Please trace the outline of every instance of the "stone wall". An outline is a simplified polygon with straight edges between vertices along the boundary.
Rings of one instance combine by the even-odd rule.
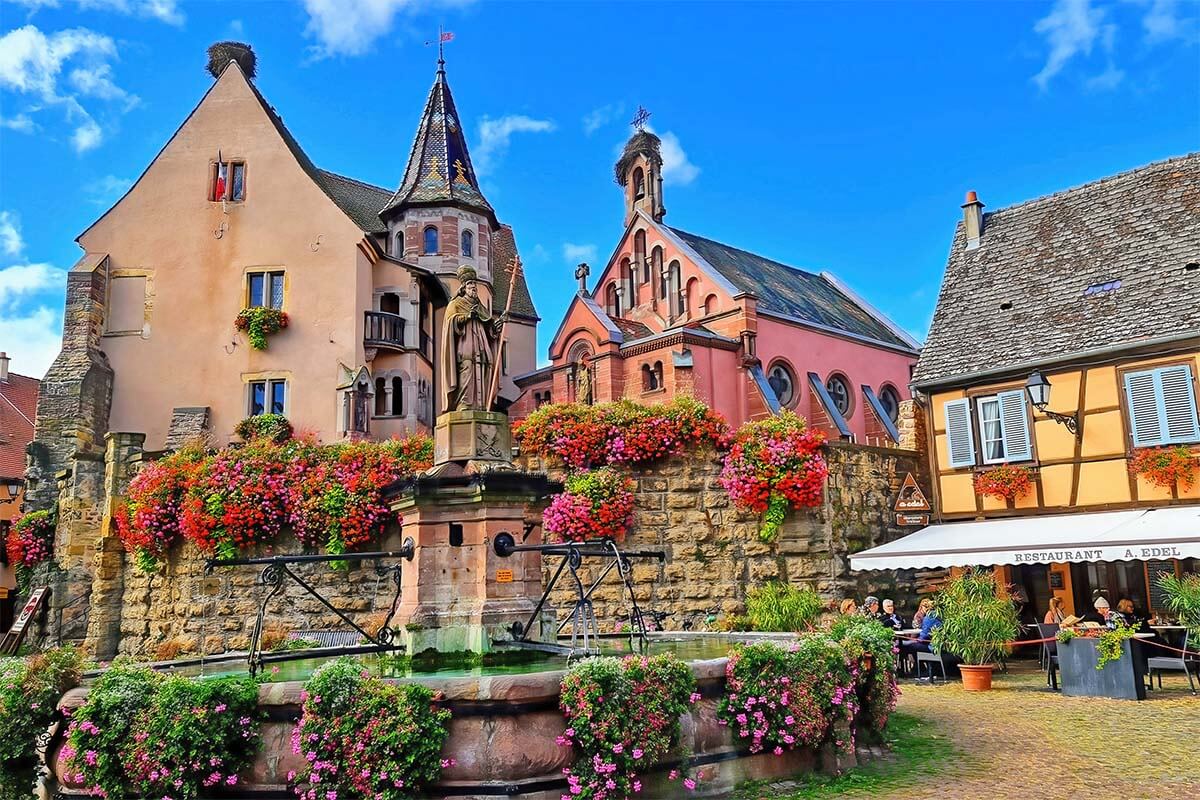
[[[829,600],[875,594],[894,598],[903,614],[915,609],[917,584],[912,572],[851,574],[848,554],[898,538],[912,530],[896,527],[892,508],[906,473],[919,474],[919,455],[914,451],[836,443],[827,446],[830,472],[822,507],[789,515],[774,543],[760,540],[758,517],[735,509],[718,482],[721,465],[717,456],[680,457],[629,472],[636,482],[635,525],[624,547],[662,550],[666,561],[638,561],[633,568],[634,593],[643,610],[665,613],[668,629],[713,629],[722,620],[744,612],[747,589],[773,579],[813,587]],[[123,493],[141,458],[139,433],[107,436],[107,459],[75,460],[73,487],[85,479],[92,485],[83,495],[102,494],[104,502],[75,501],[71,491],[63,492],[59,533],[74,545],[62,561],[66,567],[89,575],[86,613],[77,629],[86,649],[102,659],[118,653],[153,659],[247,648],[260,602],[271,590],[261,582],[261,565],[220,568],[206,575],[203,557],[190,542],[176,548],[160,571],[145,575],[121,550],[112,521],[113,498]],[[391,604],[393,585],[367,564],[339,568],[319,563],[292,568],[360,626],[374,632]],[[276,637],[303,630],[346,630],[349,626],[290,580],[267,607],[265,629]],[[628,621],[628,603],[614,572],[593,594],[601,630],[615,630]],[[561,619],[571,607],[573,593],[564,579],[552,597]],[[521,466],[563,477],[563,467],[527,458]],[[586,586],[598,575],[596,567],[586,563],[579,573]],[[399,549],[399,530],[386,536],[381,549]],[[547,580],[557,561],[546,559]],[[293,542],[276,552],[297,551]]]
[[[633,569],[634,593],[642,610],[666,613],[666,629],[709,629],[721,618],[744,613],[746,589],[774,579],[813,588],[830,600],[874,594],[895,599],[900,612],[910,615],[916,606],[917,585],[912,571],[850,573],[848,554],[894,540],[913,530],[896,526],[893,506],[906,473],[919,474],[920,455],[914,451],[835,443],[827,447],[830,472],[823,505],[817,509],[790,512],[775,541],[767,544],[758,537],[759,518],[734,508],[718,482],[721,466],[718,458],[675,458],[660,464],[629,471],[636,483],[634,528],[624,547],[663,550],[665,562],[638,561]],[[593,600],[602,631],[612,629],[628,620],[628,603],[614,573],[594,593]],[[552,598],[558,604],[560,616],[570,607],[574,592],[563,579]],[[528,459],[528,468],[545,469],[558,479],[564,474],[561,466]],[[587,564],[579,572],[585,586],[599,573]],[[549,558],[545,566],[547,573],[557,565]]]

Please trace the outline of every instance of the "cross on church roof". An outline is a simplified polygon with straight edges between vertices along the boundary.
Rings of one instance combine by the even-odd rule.
[[[645,108],[639,105],[636,113],[630,124],[639,131],[643,131],[651,115]]]

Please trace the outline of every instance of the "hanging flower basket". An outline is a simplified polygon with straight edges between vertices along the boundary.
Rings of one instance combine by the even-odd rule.
[[[1159,487],[1170,489],[1178,486],[1186,490],[1191,488],[1195,481],[1196,458],[1189,449],[1183,446],[1165,448],[1147,448],[1135,450],[1129,460],[1129,468],[1130,472]]]
[[[1012,501],[1024,496],[1032,489],[1032,473],[1029,468],[1010,465],[1003,465],[976,474],[974,481],[975,492],[981,496],[989,496],[1006,501]]]
[[[253,307],[242,309],[235,320],[235,328],[246,333],[251,347],[256,350],[267,350],[267,337],[287,327],[289,323],[288,315],[281,310],[265,307]]]

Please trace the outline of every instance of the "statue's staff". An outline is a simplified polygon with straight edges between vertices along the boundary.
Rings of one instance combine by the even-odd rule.
[[[510,310],[513,298],[514,287],[521,272],[521,262],[518,256],[514,256],[509,267],[506,271],[510,276],[506,303],[504,312],[501,318],[501,328],[494,360],[492,375],[486,402],[484,408],[490,411],[498,395],[504,348],[506,341]]]

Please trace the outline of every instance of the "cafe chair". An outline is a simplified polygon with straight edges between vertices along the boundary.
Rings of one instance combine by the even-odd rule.
[[[932,664],[936,664],[941,672],[941,676],[943,681],[947,680],[945,665],[941,655],[937,653],[927,652],[916,652],[916,670],[918,679],[923,678],[923,670],[922,665],[927,664],[931,665],[928,669],[930,682],[934,677]]]
[[[1184,671],[1188,679],[1190,689],[1192,694],[1198,694],[1192,673],[1194,669],[1200,675],[1200,661],[1188,659],[1185,655],[1177,655],[1173,653],[1169,656],[1162,656],[1147,658],[1147,669],[1152,687],[1155,673],[1158,677],[1158,688],[1162,690],[1162,672],[1167,671]],[[1184,633],[1182,649],[1187,651],[1190,635],[1190,631]]]
[[[1038,623],[1039,638],[1051,640],[1042,644],[1042,655],[1047,678],[1047,684],[1053,690],[1057,691],[1059,687],[1057,677],[1059,661],[1057,651],[1057,641],[1056,636],[1060,628],[1060,624],[1054,623],[1050,624]]]

